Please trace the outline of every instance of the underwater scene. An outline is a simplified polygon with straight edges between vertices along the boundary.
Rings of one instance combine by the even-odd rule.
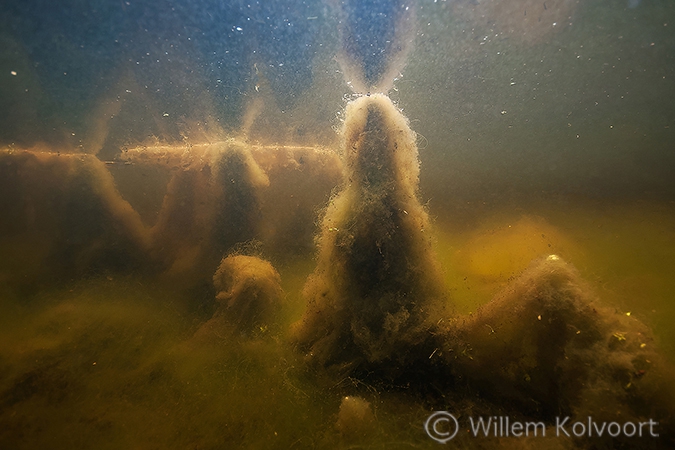
[[[675,3],[668,0],[81,0],[0,2],[0,377],[0,449],[673,449],[675,443]]]

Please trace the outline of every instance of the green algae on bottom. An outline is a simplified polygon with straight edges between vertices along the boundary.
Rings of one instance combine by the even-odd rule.
[[[101,278],[45,288],[30,297],[4,290],[0,299],[0,448],[30,449],[35,448],[344,448],[355,444],[370,448],[437,448],[437,444],[426,435],[422,425],[434,406],[467,415],[501,413],[483,399],[463,400],[441,388],[434,403],[411,394],[406,389],[369,385],[367,381],[344,378],[328,386],[316,382],[316,374],[306,368],[293,348],[286,344],[285,330],[303,311],[298,291],[312,264],[310,254],[279,265],[282,283],[289,296],[270,331],[252,336],[235,336],[214,346],[190,347],[185,343],[209,317],[214,298],[175,293],[140,278]],[[536,251],[544,240],[532,228],[574,245],[574,251],[567,254],[603,302],[652,325],[663,347],[671,355],[672,287],[668,262],[675,256],[673,216],[666,205],[589,205],[579,202],[545,207],[532,203],[516,211],[508,207],[492,211],[500,220],[472,217],[479,227],[462,227],[462,222],[438,221],[435,226],[439,238],[436,244],[455,301],[466,302],[468,311],[490,299],[496,290],[523,269],[515,264],[498,273],[484,272],[481,277],[471,277],[472,266],[456,264],[462,254],[474,246],[480,233],[516,243],[515,249],[531,242]],[[376,422],[371,434],[355,442],[343,441],[335,425],[343,395],[358,395],[372,404]],[[554,448],[570,448],[574,441],[554,439],[524,441],[517,438],[473,438],[463,435],[454,442],[464,448],[494,448],[548,445]],[[471,288],[459,296],[455,281]],[[517,224],[525,233],[509,232],[508,224]],[[635,447],[655,445],[659,442],[639,441]]]

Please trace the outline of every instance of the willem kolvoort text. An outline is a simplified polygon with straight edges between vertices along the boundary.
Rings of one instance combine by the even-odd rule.
[[[559,437],[601,437],[605,436],[614,437],[622,436],[627,437],[658,437],[655,427],[659,424],[651,419],[643,422],[628,422],[621,423],[614,421],[609,422],[605,421],[597,422],[590,416],[584,421],[570,422],[570,417],[556,418],[555,426],[548,429],[543,422],[513,421],[507,416],[493,416],[488,418],[480,417],[476,419],[469,417],[470,431],[474,436],[509,437],[519,437],[524,436],[545,437],[549,433],[554,433]]]

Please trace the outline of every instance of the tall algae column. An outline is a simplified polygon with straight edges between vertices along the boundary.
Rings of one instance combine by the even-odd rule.
[[[302,320],[294,325],[295,337],[301,349],[307,352],[309,358],[342,374],[358,369],[401,370],[421,354],[425,358],[433,351],[432,334],[434,323],[431,317],[439,318],[445,303],[443,285],[439,268],[433,256],[428,228],[428,216],[417,197],[419,169],[415,139],[406,119],[385,94],[360,97],[347,106],[343,134],[343,148],[346,170],[342,190],[333,197],[322,220],[317,267],[306,283],[303,294],[309,304]]]
[[[259,193],[269,185],[269,178],[253,159],[247,146],[234,143],[214,143],[202,149],[184,153],[175,164],[181,166],[169,183],[157,223],[152,229],[153,243],[153,259],[162,271],[164,280],[189,286],[205,281],[223,255],[229,252],[235,244],[254,239],[257,235],[260,218]]]

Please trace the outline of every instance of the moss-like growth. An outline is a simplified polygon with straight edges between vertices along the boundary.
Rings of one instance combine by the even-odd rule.
[[[193,152],[181,162],[181,167],[170,180],[157,223],[153,228],[153,257],[166,279],[172,282],[178,281],[186,286],[194,285],[215,267],[222,256],[230,251],[235,244],[256,238],[260,220],[259,191],[268,186],[269,180],[252,157],[248,148],[239,144],[217,143],[206,147],[202,153]]]
[[[219,304],[218,308],[212,318],[199,328],[191,342],[216,342],[221,338],[230,337],[234,332],[245,335],[253,335],[267,329],[280,309],[283,298],[280,275],[269,262],[258,257],[234,254],[223,258],[213,278],[213,282],[216,292],[216,300]]]
[[[675,392],[671,385],[672,369],[657,350],[652,333],[643,323],[629,315],[621,314],[597,301],[576,270],[557,256],[551,255],[544,259],[536,261],[491,301],[472,315],[457,319],[448,325],[439,349],[460,389],[475,392],[503,407],[525,415],[551,421],[566,416],[584,418],[591,415],[595,421],[630,420],[638,422],[647,418],[658,418],[661,422],[661,431],[672,430],[673,407]]]
[[[439,317],[446,302],[439,268],[432,253],[428,214],[417,198],[419,166],[415,137],[405,118],[385,95],[359,97],[347,107],[342,146],[346,169],[342,189],[332,198],[323,218],[318,239],[319,252],[317,267],[306,283],[303,293],[308,302],[307,310],[294,329],[297,344],[322,366],[333,366],[344,374],[358,367],[385,366],[392,361],[392,366],[403,367],[416,357],[418,347],[427,345],[434,325],[430,318]]]

